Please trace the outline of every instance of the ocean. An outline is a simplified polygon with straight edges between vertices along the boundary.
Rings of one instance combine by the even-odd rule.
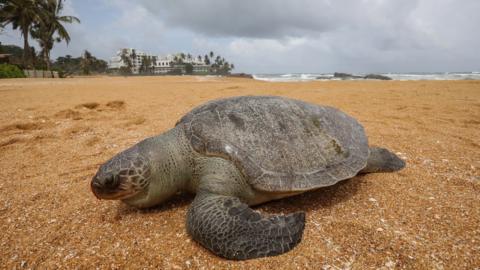
[[[374,73],[387,76],[395,80],[406,81],[415,80],[480,80],[480,72],[445,72],[441,73]],[[321,80],[325,81],[330,80],[342,80],[339,78],[335,78],[333,73],[291,73],[287,74],[253,74],[254,79],[259,80],[274,82],[289,82],[310,81]],[[363,76],[366,74],[352,74],[358,76]],[[352,79],[355,80],[364,80],[362,79]]]

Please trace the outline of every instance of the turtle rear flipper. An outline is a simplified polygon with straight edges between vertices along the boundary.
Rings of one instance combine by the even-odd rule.
[[[388,150],[384,148],[378,147],[370,147],[369,150],[370,153],[368,158],[366,167],[359,172],[362,173],[388,172],[398,171],[405,167],[406,163],[396,155]]]
[[[228,259],[239,260],[251,259],[261,257],[278,255],[287,252],[296,246],[301,240],[304,228],[305,216],[304,212],[299,212],[287,215],[281,215],[269,217],[263,217],[243,203],[238,198],[234,197],[213,194],[208,192],[202,192],[197,195],[188,212],[187,219],[187,229],[189,233],[193,238],[215,254]]]

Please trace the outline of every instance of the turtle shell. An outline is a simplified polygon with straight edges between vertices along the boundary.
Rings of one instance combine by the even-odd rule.
[[[331,185],[354,176],[365,167],[369,153],[367,138],[363,128],[355,119],[332,107],[322,106],[288,98],[271,96],[242,96],[211,101],[194,109],[183,117],[177,124],[182,126],[195,151],[207,156],[217,156],[229,159],[238,167],[252,186],[260,190],[276,192],[303,191]]]

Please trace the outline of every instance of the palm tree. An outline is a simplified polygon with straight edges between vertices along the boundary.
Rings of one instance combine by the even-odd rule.
[[[151,71],[152,62],[152,58],[151,56],[147,56],[143,55],[141,58],[141,62],[140,69],[141,73],[150,73]]]
[[[28,40],[30,31],[32,26],[39,21],[43,11],[40,7],[38,0],[9,0],[7,1],[3,0],[0,6],[0,24],[4,27],[11,23],[14,30],[18,29],[20,30],[24,40],[23,62],[24,68],[28,67],[29,61],[30,52],[30,48]]]
[[[138,68],[138,64],[136,50],[134,49],[132,49],[131,54],[130,54],[132,66],[131,69],[135,67],[135,70],[137,66]]]
[[[210,65],[210,60],[208,55],[206,54],[204,57],[204,62],[206,65]]]
[[[132,61],[132,58],[131,58],[127,49],[122,49],[121,57],[122,61],[126,66],[127,67],[122,67],[120,71],[122,72],[120,73],[131,74],[132,72],[133,65]]]
[[[61,16],[60,14],[63,8],[62,0],[45,0],[40,3],[40,5],[44,11],[40,17],[41,20],[35,24],[31,31],[31,36],[38,40],[39,44],[42,49],[42,53],[46,66],[47,70],[50,70],[50,54],[55,42],[60,42],[64,39],[67,44],[71,41],[70,36],[62,23],[71,23],[75,22],[79,23],[80,21],[77,17],[71,16]]]
[[[209,51],[211,52],[209,54],[211,59],[215,58],[214,57],[214,55],[213,51]]]
[[[157,56],[152,56],[151,59],[151,63],[152,61],[150,68],[150,73],[153,74],[155,73],[155,68],[157,64]]]
[[[90,73],[91,66],[94,61],[94,59],[92,55],[89,51],[85,50],[81,61],[81,65],[82,71],[84,75],[89,75]]]

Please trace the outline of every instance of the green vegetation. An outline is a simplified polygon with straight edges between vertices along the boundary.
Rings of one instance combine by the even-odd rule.
[[[25,76],[22,70],[20,70],[17,66],[9,64],[0,64],[0,78],[24,78]]]
[[[211,51],[209,54],[204,54],[203,61],[206,66],[208,66],[208,70],[204,75],[228,75],[234,69],[234,65],[225,60],[226,59],[218,55],[215,56],[214,52]],[[179,55],[175,56],[174,60],[171,64],[171,66],[179,67],[183,70],[185,74],[194,74],[194,67],[191,63],[194,59],[192,55],[190,54],[185,55],[184,53],[180,53]],[[197,56],[198,61],[202,61],[201,55]]]
[[[63,57],[58,57],[51,67],[55,70],[59,72],[60,77],[64,77],[72,75],[89,75],[94,74],[105,73],[107,69],[107,62],[103,60],[95,58],[89,51],[85,50],[81,57],[73,58],[70,54]]]
[[[78,18],[71,16],[60,16],[63,6],[62,0],[4,0],[0,2],[0,29],[10,24],[14,30],[19,29],[24,40],[24,47],[22,53],[22,68],[35,68],[38,66],[37,56],[34,50],[29,44],[29,37],[32,36],[39,44],[42,49],[42,66],[45,66],[47,70],[50,70],[50,53],[55,42],[60,42],[64,39],[68,44],[70,37],[63,24],[66,23],[80,22]]]
[[[72,75],[84,75],[105,73],[108,66],[106,61],[98,59],[86,50],[81,57],[73,57],[69,55],[58,57],[51,65],[51,69],[59,73],[60,77],[64,77]],[[4,45],[0,44],[0,54],[10,54],[9,63],[21,67],[22,65],[22,59],[23,49],[14,45]],[[46,64],[42,56],[42,52],[37,54],[32,46],[31,53],[35,69],[46,69]]]
[[[127,75],[132,74],[133,62],[133,61],[136,57],[136,53],[134,49],[132,53],[133,54],[129,54],[127,50],[128,49],[123,49],[121,54],[121,58],[123,62],[126,66],[121,67],[119,71],[120,71],[120,74],[125,75]]]
[[[3,54],[10,54],[15,57],[19,57],[21,58],[23,54],[23,49],[17,46],[13,45],[2,45],[0,42],[0,53]]]
[[[39,6],[36,1],[30,0],[7,0],[0,2],[0,24],[4,27],[9,24],[11,24],[14,30],[19,29],[22,35],[24,40],[23,59],[23,66],[26,67],[33,65],[31,60],[30,53],[30,48],[28,40],[32,26],[37,22],[40,21],[40,14],[42,13]]]
[[[40,15],[40,20],[35,23],[31,31],[32,37],[36,39],[42,49],[41,53],[43,56],[43,60],[46,65],[46,69],[50,71],[50,54],[55,42],[60,42],[64,39],[67,44],[70,42],[70,37],[62,23],[67,23],[80,22],[80,20],[73,16],[61,16],[60,14],[63,8],[62,0],[50,0],[46,1],[42,1],[38,4],[42,7],[43,11]]]

